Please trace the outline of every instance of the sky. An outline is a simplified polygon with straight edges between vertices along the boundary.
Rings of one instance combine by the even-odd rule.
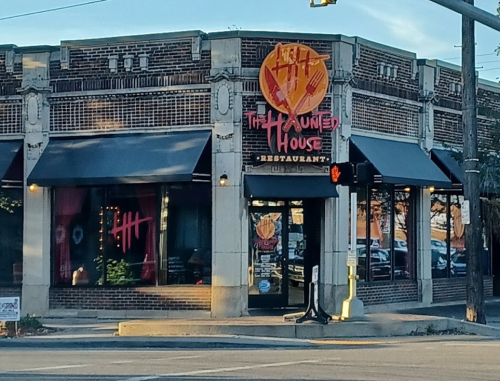
[[[419,58],[440,59],[460,65],[461,16],[428,0],[338,0],[336,5],[318,8],[309,8],[309,0],[106,0],[106,1],[79,7],[0,21],[0,44],[14,44],[19,46],[40,45],[56,45],[65,40],[109,37],[188,30],[201,30],[205,32],[224,31],[230,29],[325,33],[358,36],[387,45],[417,53]],[[500,78],[500,59],[494,51],[500,43],[500,33],[476,23],[476,42],[477,68],[482,78],[498,82]],[[87,0],[0,0],[0,18],[87,2]],[[499,0],[475,0],[476,6],[495,14]]]

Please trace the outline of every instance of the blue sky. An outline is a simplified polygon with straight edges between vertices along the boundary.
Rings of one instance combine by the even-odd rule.
[[[246,30],[262,30],[331,33],[357,36],[417,53],[420,58],[440,58],[456,64],[460,64],[460,16],[427,0],[338,0],[337,4],[322,8],[309,8],[309,0],[109,0],[105,2],[71,9],[0,21],[0,44],[33,45],[57,45],[62,40],[80,39],[198,29],[208,32],[240,28]],[[478,25],[476,38],[478,69],[482,78],[498,81],[500,76],[500,58],[493,53],[500,42],[500,33]],[[0,0],[0,18],[23,13],[80,3],[89,0]],[[476,0],[476,5],[492,13],[496,12],[498,0]]]

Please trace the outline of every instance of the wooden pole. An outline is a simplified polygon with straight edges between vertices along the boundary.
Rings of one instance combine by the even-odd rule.
[[[475,57],[475,32],[474,19],[464,15],[462,15],[462,69],[463,91],[462,106],[464,157],[464,198],[470,202],[470,224],[465,226],[466,254],[467,273],[466,278],[467,284],[466,289],[467,293],[466,302],[466,320],[483,324],[486,324],[483,285],[482,246],[482,224],[480,212],[480,187],[477,136],[477,111]],[[474,5],[474,0],[462,0],[470,5]]]

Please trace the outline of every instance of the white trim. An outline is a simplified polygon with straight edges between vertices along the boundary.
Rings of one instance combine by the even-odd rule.
[[[24,96],[18,95],[7,95],[5,96],[0,96],[0,102],[7,101],[21,101],[22,103],[23,97]]]
[[[195,84],[193,85],[177,85],[161,87],[141,88],[116,89],[112,90],[107,89],[105,90],[80,91],[76,92],[60,92],[51,94],[50,98],[88,97],[89,96],[101,96],[123,94],[151,93],[166,92],[174,92],[191,91],[211,89],[211,84]],[[211,94],[208,92],[199,92],[202,94]],[[198,94],[194,92],[186,94]]]
[[[0,134],[0,141],[13,140],[24,140],[25,135],[23,134],[25,133],[21,133],[17,134]]]
[[[147,129],[142,128],[140,129],[132,129],[94,130],[66,131],[60,131],[50,132],[50,137],[74,137],[87,136],[110,135],[130,134],[143,133],[159,133],[172,132],[195,131],[204,131],[213,129],[212,125],[188,125],[186,126],[170,126],[158,127]]]

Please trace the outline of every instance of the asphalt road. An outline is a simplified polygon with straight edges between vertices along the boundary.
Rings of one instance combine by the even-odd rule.
[[[108,349],[104,350],[84,350],[8,349],[0,347],[0,380],[19,381],[95,381],[158,381],[221,380],[225,381],[262,380],[307,380],[328,381],[347,380],[400,381],[427,380],[431,381],[496,380],[500,379],[500,341],[474,337],[436,336],[384,340],[376,342],[338,343],[334,345],[322,345],[316,348],[219,350],[211,349],[189,350]]]

